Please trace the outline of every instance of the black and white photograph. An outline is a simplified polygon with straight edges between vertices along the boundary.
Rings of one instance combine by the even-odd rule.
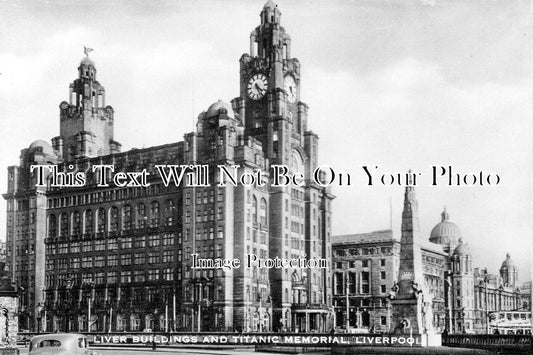
[[[5,0],[0,3],[0,309],[0,354],[246,354],[250,353],[379,354],[527,354],[532,352],[533,168],[533,5],[528,0],[253,0],[92,0]]]

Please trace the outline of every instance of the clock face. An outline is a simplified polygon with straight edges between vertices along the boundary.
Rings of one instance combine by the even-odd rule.
[[[297,94],[297,90],[295,81],[293,76],[289,75],[285,77],[284,84],[284,88],[288,95],[288,101],[293,104],[296,100]]]
[[[254,100],[258,100],[262,98],[265,94],[268,86],[268,82],[266,76],[263,74],[258,73],[253,75],[249,80],[247,87],[247,92],[249,97]]]

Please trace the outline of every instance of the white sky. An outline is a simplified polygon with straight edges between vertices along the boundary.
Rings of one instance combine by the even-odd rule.
[[[379,165],[384,171],[405,172],[410,168],[425,174],[417,191],[421,232],[424,239],[439,220],[444,204],[471,247],[475,265],[496,272],[509,251],[519,268],[522,282],[529,276],[532,234],[531,217],[532,98],[531,87],[531,9],[528,1],[391,1],[298,1],[280,0],[281,22],[292,38],[292,55],[302,62],[302,100],[310,105],[309,127],[320,136],[320,162],[352,174],[353,186],[335,188],[333,234],[361,233],[389,227],[389,197],[393,206],[393,231],[399,237],[403,192],[401,187],[363,186],[361,165]],[[98,80],[106,87],[106,102],[115,108],[115,138],[123,144],[123,150],[180,141],[185,133],[192,130],[195,117],[217,99],[229,100],[238,95],[240,55],[249,51],[249,33],[257,26],[264,1],[53,1],[27,2],[6,0],[0,3],[0,127],[0,190],[7,190],[6,166],[16,164],[21,150],[37,139],[49,140],[59,133],[58,103],[68,99],[68,86],[76,77],[84,45],[93,48]],[[503,180],[498,187],[429,187],[430,165],[450,165],[459,172],[497,172]],[[0,204],[0,235],[5,236],[5,203]]]

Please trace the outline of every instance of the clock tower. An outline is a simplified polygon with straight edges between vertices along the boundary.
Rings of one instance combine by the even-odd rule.
[[[297,58],[292,58],[290,49],[291,41],[290,37],[280,23],[281,13],[277,6],[270,0],[265,5],[260,13],[261,23],[250,35],[250,54],[244,54],[240,61],[240,98],[236,99],[234,103],[244,119],[245,134],[256,137],[263,144],[263,148],[271,164],[282,164],[289,165],[292,154],[291,149],[292,145],[303,146],[307,117],[307,105],[300,101],[300,64]]]
[[[312,175],[317,166],[318,136],[307,129],[308,106],[301,100],[301,83],[300,62],[291,56],[291,38],[281,25],[281,12],[273,1],[269,0],[264,6],[260,14],[260,25],[253,30],[250,36],[250,53],[242,55],[240,61],[240,96],[232,101],[233,108],[237,113],[244,128],[244,136],[254,138],[260,142],[269,168],[273,165],[283,165],[288,168],[289,174],[300,173],[305,176],[305,184],[279,187],[269,186],[268,230],[270,258],[291,259],[300,257],[308,260],[317,258],[331,261],[330,221],[332,196],[329,190],[312,182]],[[331,311],[331,269],[305,268],[272,268],[269,272],[272,308],[272,330],[310,330],[329,331],[333,325],[333,315]]]

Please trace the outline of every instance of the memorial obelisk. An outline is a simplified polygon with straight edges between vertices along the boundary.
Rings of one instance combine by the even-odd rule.
[[[421,240],[419,231],[418,208],[414,187],[410,182],[405,191],[402,218],[401,237],[400,258],[398,280],[393,287],[391,292],[392,320],[391,324],[395,333],[421,335],[421,345],[440,345],[440,336],[435,336],[433,327],[432,302],[431,296],[425,285],[422,264]]]

